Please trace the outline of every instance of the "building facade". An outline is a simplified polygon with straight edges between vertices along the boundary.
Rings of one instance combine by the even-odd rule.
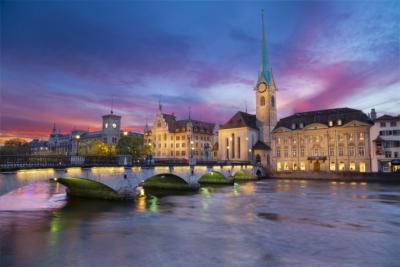
[[[102,130],[98,131],[90,131],[75,129],[69,133],[63,134],[58,131],[55,124],[54,125],[48,140],[40,142],[34,139],[31,143],[32,152],[36,153],[39,152],[47,152],[52,154],[67,155],[78,155],[78,146],[94,141],[100,141],[110,146],[116,145],[122,136],[133,136],[142,137],[143,135],[139,133],[124,131],[121,130],[121,116],[115,115],[113,111],[108,114],[102,116]]]
[[[255,115],[240,111],[238,112],[223,125],[221,127],[218,133],[218,158],[223,160],[250,161],[256,161],[261,163],[268,168],[271,164],[270,157],[270,148],[272,137],[271,133],[277,122],[276,93],[276,87],[271,68],[269,64],[264,25],[263,16],[262,17],[262,31],[261,64],[257,82],[254,89],[256,101],[256,113]]]
[[[299,113],[280,119],[273,131],[273,157],[274,167],[276,171],[348,171],[367,172],[371,171],[370,144],[370,130],[372,122],[366,114],[359,110],[347,108],[339,108],[337,109],[331,109]]]
[[[374,119],[374,124],[371,128],[370,132],[371,140],[371,149],[372,171],[375,172],[400,172],[400,115],[394,116],[384,115]]]
[[[152,154],[155,158],[186,159],[193,158],[199,160],[211,160],[213,147],[216,141],[218,125],[214,123],[205,122],[191,119],[190,117],[185,120],[177,120],[174,114],[163,113],[161,105],[160,106],[151,129],[147,125],[145,129],[144,138],[145,145],[151,146]]]

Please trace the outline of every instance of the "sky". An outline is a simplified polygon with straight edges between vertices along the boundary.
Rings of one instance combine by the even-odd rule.
[[[178,119],[187,119],[190,106],[192,119],[221,123],[226,122],[234,113],[247,107],[249,113],[255,113],[255,88],[261,59],[261,10],[264,9],[266,34],[270,63],[278,91],[277,96],[278,119],[296,112],[349,106],[367,112],[374,107],[379,115],[400,113],[400,1],[269,1],[265,2],[239,1],[164,2],[150,1],[1,1],[0,78],[0,142],[12,137],[46,139],[54,124],[64,134],[75,128],[93,131],[101,129],[101,116],[111,111],[122,116],[123,130],[141,131],[147,120],[151,125],[161,101],[164,113],[175,113]]]

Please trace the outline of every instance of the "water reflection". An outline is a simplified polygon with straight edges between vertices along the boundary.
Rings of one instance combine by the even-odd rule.
[[[238,266],[345,266],[396,266],[398,262],[398,253],[400,229],[400,187],[395,185],[361,184],[281,180],[268,180],[260,182],[236,183],[232,186],[204,187],[197,193],[168,194],[148,191],[134,202],[126,203],[69,199],[65,195],[63,187],[45,182],[40,182],[0,197],[0,250],[2,254],[1,265],[8,266],[133,266]],[[110,171],[108,175],[116,175],[120,170]]]

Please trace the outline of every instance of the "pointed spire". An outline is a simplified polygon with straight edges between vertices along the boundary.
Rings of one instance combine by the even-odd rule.
[[[112,98],[111,109],[110,114],[113,114],[114,98],[114,96],[112,96]]]
[[[162,112],[162,105],[160,99],[159,102],[159,111]]]
[[[52,133],[55,134],[56,134],[57,130],[56,129],[56,124],[54,121],[53,126],[53,128]]]
[[[247,101],[245,101],[245,112],[247,113],[248,112],[247,109]]]
[[[147,117],[146,116],[146,121],[144,131],[145,133],[149,131],[149,129]]]
[[[190,122],[191,120],[191,108],[189,105],[189,109],[188,118]]]
[[[264,11],[263,8],[261,13],[262,25],[262,45],[260,71],[259,75],[258,82],[264,82],[268,84],[270,84],[272,81],[271,69],[269,65],[268,54],[265,32],[264,19]]]

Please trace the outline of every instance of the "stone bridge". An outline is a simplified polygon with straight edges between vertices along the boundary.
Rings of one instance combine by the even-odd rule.
[[[236,179],[249,179],[266,176],[266,173],[262,166],[249,164],[231,165],[222,165],[202,166],[198,165],[194,166],[183,165],[169,166],[158,166],[148,167],[144,166],[126,167],[96,167],[86,168],[76,167],[61,169],[45,169],[23,170],[6,173],[0,173],[0,196],[23,186],[40,181],[47,181],[55,177],[62,178],[72,177],[81,178],[101,183],[117,191],[122,188],[127,186],[132,188],[137,186],[149,178],[156,176],[171,175],[177,176],[185,181],[190,185],[196,185],[201,177],[206,174],[212,172],[221,174],[229,180]]]

